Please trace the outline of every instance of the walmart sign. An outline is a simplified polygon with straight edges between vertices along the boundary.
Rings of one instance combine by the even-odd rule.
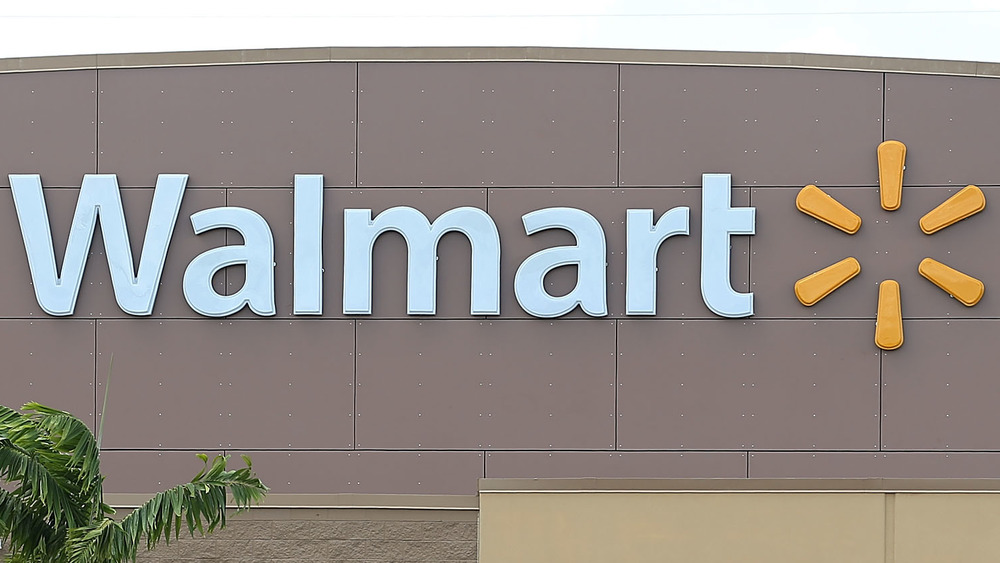
[[[37,302],[46,313],[56,316],[73,315],[98,218],[102,232],[116,300],[122,311],[135,316],[151,315],[187,183],[188,175],[160,174],[157,179],[138,268],[134,265],[117,176],[112,174],[84,175],[61,268],[57,268],[53,242],[40,175],[15,173],[9,177]],[[449,210],[432,221],[413,207],[392,207],[372,218],[372,209],[346,209],[344,213],[344,271],[343,314],[368,316],[372,310],[372,254],[376,238],[390,230],[401,234],[407,243],[407,314],[434,315],[436,311],[437,245],[444,234],[457,231],[469,239],[472,249],[471,315],[500,315],[500,238],[494,220],[481,208],[461,207]],[[522,215],[526,236],[549,229],[562,229],[575,236],[576,245],[547,248],[527,257],[517,269],[513,286],[519,306],[530,315],[543,318],[560,317],[579,307],[591,317],[607,316],[606,241],[603,226],[586,210],[553,206]],[[195,234],[215,229],[234,229],[243,237],[243,244],[228,245],[203,252],[188,264],[183,277],[183,294],[191,309],[204,316],[225,317],[247,307],[259,316],[275,315],[274,247],[271,229],[260,213],[242,207],[216,207],[189,216]],[[730,285],[730,236],[755,233],[755,207],[731,207],[731,180],[729,174],[704,174],[702,187],[701,292],[706,307],[721,317],[745,317],[753,314],[753,294],[736,292]],[[681,206],[669,210],[656,219],[652,209],[627,209],[626,312],[630,315],[656,315],[656,254],[668,237],[690,235],[690,208]],[[294,315],[318,315],[323,313],[322,286],[323,175],[296,175],[294,181]],[[577,266],[576,286],[566,295],[554,296],[545,291],[543,281],[549,271],[567,265]],[[233,295],[221,295],[212,287],[212,278],[220,269],[238,265],[246,267],[246,283]]]

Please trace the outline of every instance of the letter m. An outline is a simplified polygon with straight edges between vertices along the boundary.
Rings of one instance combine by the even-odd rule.
[[[188,175],[158,175],[137,274],[135,271],[117,178],[115,174],[88,174],[84,176],[72,223],[61,270],[57,271],[53,241],[40,176],[36,174],[10,174],[9,178],[37,301],[46,313],[57,316],[71,315],[74,310],[94,232],[99,218],[116,301],[122,310],[133,315],[151,315],[163,268],[166,253],[174,228]]]
[[[404,238],[408,247],[407,288],[407,313],[413,315],[433,315],[436,311],[437,247],[441,238],[448,232],[460,232],[470,240],[472,249],[471,270],[471,315],[499,315],[500,240],[496,226],[488,214],[476,207],[461,207],[445,212],[432,223],[419,211],[410,207],[395,207],[382,212],[373,221],[370,209],[345,209],[344,214],[345,244],[343,310],[345,314],[372,314],[372,254],[376,238],[387,231],[399,232]]]

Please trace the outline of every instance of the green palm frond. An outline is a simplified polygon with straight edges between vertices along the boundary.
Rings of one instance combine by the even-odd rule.
[[[60,534],[65,532],[66,528],[56,529],[42,512],[38,503],[27,505],[16,495],[0,488],[0,537],[13,555],[25,553],[44,554],[55,554],[59,552],[61,545]]]
[[[262,500],[269,489],[255,476],[249,457],[243,456],[246,467],[233,470],[227,469],[228,456],[218,456],[209,463],[208,455],[198,454],[205,466],[192,481],[160,493],[120,521],[110,518],[114,511],[103,500],[98,441],[86,425],[71,414],[36,403],[24,405],[25,414],[0,405],[0,481],[13,485],[12,490],[0,489],[0,538],[10,550],[5,561],[31,563],[99,563],[135,561],[138,549],[144,540],[147,549],[153,549],[162,538],[168,544],[172,535],[177,539],[183,526],[192,535],[197,531],[203,535],[226,525],[227,495],[239,512]]]
[[[129,540],[120,523],[109,518],[105,518],[96,524],[70,530],[67,538],[65,551],[67,563],[88,563],[108,561],[134,561],[137,551],[134,543]]]
[[[70,481],[64,471],[58,464],[58,460],[49,452],[27,450],[16,445],[10,440],[0,435],[0,480],[17,484],[14,493],[25,498],[27,503],[31,505],[38,504],[44,508],[44,516],[55,528],[64,524],[72,528],[86,522],[86,512],[79,499],[72,495]]]
[[[226,524],[227,490],[232,493],[233,503],[239,512],[263,500],[268,489],[255,475],[249,458],[243,456],[247,467],[235,470],[227,470],[228,456],[216,456],[210,466],[206,455],[198,454],[206,466],[191,482],[159,493],[122,520],[122,526],[128,539],[138,545],[142,537],[146,538],[147,549],[151,549],[162,539],[169,544],[171,533],[178,538],[183,523],[192,536],[196,530],[201,534],[209,533]]]
[[[69,413],[55,409],[36,403],[27,403],[23,409],[37,414],[33,417],[38,423],[40,428],[47,432],[55,451],[71,455],[67,465],[71,468],[79,470],[83,481],[88,483],[99,482],[100,475],[99,452],[96,439],[87,425]]]

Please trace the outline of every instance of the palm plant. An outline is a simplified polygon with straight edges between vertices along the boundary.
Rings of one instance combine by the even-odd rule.
[[[198,454],[205,466],[191,482],[163,491],[123,518],[111,518],[115,511],[104,502],[99,459],[100,442],[85,424],[71,414],[36,403],[29,403],[21,407],[25,414],[0,405],[0,484],[7,483],[7,488],[0,488],[0,539],[8,549],[7,562],[84,563],[135,561],[141,544],[152,550],[162,538],[167,543],[185,528],[192,536],[196,530],[203,535],[226,525],[227,492],[239,512],[261,501],[269,489],[254,475],[249,457],[243,456],[246,467],[227,471],[228,456],[217,456],[210,463],[207,455]]]

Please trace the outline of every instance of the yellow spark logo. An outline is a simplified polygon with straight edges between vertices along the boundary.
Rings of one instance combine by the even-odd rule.
[[[814,185],[807,185],[796,196],[796,206],[800,211],[849,234],[858,232],[862,222],[859,216],[828,194]],[[794,288],[795,296],[804,306],[812,306],[859,274],[862,268],[856,258],[849,257],[796,281]],[[903,329],[899,282],[887,278],[879,284],[875,337],[876,346],[884,350],[893,350],[903,345]],[[922,233],[930,235],[983,210],[986,204],[984,193],[977,186],[969,185],[923,216],[919,222]],[[984,295],[984,285],[981,281],[931,258],[925,258],[918,266],[919,274],[968,307],[976,305]],[[906,146],[899,141],[891,140],[880,144],[877,150],[881,207],[888,211],[894,211],[901,206],[903,172],[905,167]]]

